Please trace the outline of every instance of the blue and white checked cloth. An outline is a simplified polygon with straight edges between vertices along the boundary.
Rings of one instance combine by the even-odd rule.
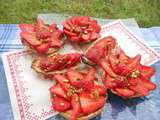
[[[19,39],[19,33],[20,29],[19,29],[18,25],[14,24],[0,24],[0,52],[5,52],[16,49],[22,49],[23,47],[20,40]]]
[[[112,111],[112,116],[105,116],[108,114],[107,111],[103,112],[101,116],[96,117],[97,120],[101,118],[102,120],[106,120],[108,117],[108,120],[125,120],[123,119],[130,120],[143,120],[141,119],[150,120],[159,120],[160,116],[160,88],[159,88],[152,94],[154,94],[150,100],[145,100],[141,99],[124,102],[123,100],[113,95],[110,96],[110,99],[112,102],[108,107],[112,107],[116,111]],[[23,48],[22,44],[21,44],[19,35],[20,31],[18,25],[14,24],[0,24],[0,54],[4,52],[11,51]],[[0,120],[12,120],[13,118],[10,102],[5,75],[2,63],[2,61],[0,58]],[[136,32],[139,36],[144,38],[147,43],[158,52],[160,53],[160,27],[145,28],[137,29],[137,25],[136,27],[130,26],[130,29],[134,32]],[[160,62],[157,63],[153,65],[156,69],[157,73],[154,78],[157,84],[160,84]],[[137,104],[139,105],[143,102],[150,108],[140,109],[138,108],[143,108],[143,104],[142,107],[138,107]],[[57,116],[51,119],[53,120],[57,120],[62,119],[61,117]],[[127,111],[131,111],[132,114],[128,114]],[[126,114],[123,114],[124,109],[126,112]],[[115,100],[112,101],[112,99],[117,99]],[[116,101],[120,101],[117,103]],[[141,31],[142,35],[140,33]]]

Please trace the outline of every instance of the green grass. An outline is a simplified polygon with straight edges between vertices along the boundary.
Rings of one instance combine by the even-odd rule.
[[[106,19],[113,18],[127,18],[134,17],[137,21],[139,25],[145,27],[156,26],[160,25],[160,0],[0,0],[0,23],[20,23],[25,22],[29,23],[34,21],[39,13],[60,13],[72,15],[87,15],[95,17],[104,18],[108,18]]]

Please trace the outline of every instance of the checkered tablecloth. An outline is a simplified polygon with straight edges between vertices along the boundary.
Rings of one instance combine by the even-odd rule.
[[[1,54],[5,52],[11,51],[24,48],[20,41],[20,35],[19,37],[20,30],[17,24],[0,24],[0,54]],[[10,100],[7,87],[5,73],[4,74],[4,69],[2,64],[2,60],[0,58],[0,120],[9,120],[13,119],[12,111],[11,109]],[[159,53],[160,53],[160,27],[142,28],[140,30],[136,24],[128,24],[128,22],[126,22],[127,26],[140,37],[143,37],[146,42]],[[159,102],[160,97],[156,97],[158,98],[153,98],[153,101],[157,108],[154,108],[156,112],[155,111],[155,116],[150,116],[150,118],[145,119],[147,120],[151,120],[149,119],[152,118],[152,120],[158,120],[160,117],[159,115],[159,118],[157,112],[158,113],[160,114],[160,100]],[[160,83],[160,62],[157,63],[153,65],[158,71],[158,72],[154,79],[157,79],[156,83]],[[103,21],[98,20],[102,23],[108,22],[110,21]],[[56,116],[55,119],[61,119]],[[159,96],[159,88],[157,92]],[[140,120],[141,116],[140,118],[137,118],[137,120]],[[46,20],[46,22],[50,22],[48,21]],[[133,22],[134,21],[130,22],[133,23]],[[134,107],[133,109],[135,109]],[[155,117],[156,115],[157,117]],[[114,120],[114,117],[113,118]]]

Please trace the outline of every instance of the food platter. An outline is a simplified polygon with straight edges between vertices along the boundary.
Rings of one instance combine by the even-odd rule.
[[[13,52],[3,54],[3,62],[7,79],[7,82],[10,96],[11,100],[13,114],[15,119],[21,119],[32,120],[30,119],[36,120],[34,119],[41,120],[46,119],[56,115],[57,113],[58,112],[52,110],[50,100],[50,95],[48,89],[52,86],[53,82],[54,81],[48,81],[43,79],[43,77],[36,74],[36,72],[31,69],[31,63],[35,56],[33,55],[29,52],[25,50],[22,50]],[[117,41],[120,46],[126,53],[128,55],[132,57],[136,55],[136,54],[140,54],[142,57],[142,64],[148,65],[152,65],[159,60],[159,55],[142,40],[129,30],[125,26],[120,20],[119,20],[103,26],[102,25],[101,36],[101,37],[108,36],[112,36],[117,39]],[[105,119],[105,115],[109,114],[109,118],[113,119],[114,114],[111,118],[111,108],[114,112],[114,109],[118,109],[120,110],[122,106],[118,108],[114,108],[113,104],[115,103],[109,103],[109,105],[107,105],[106,104],[104,112],[102,112],[102,118],[100,119]],[[65,45],[60,52],[65,53],[67,53],[72,51],[81,52],[81,51],[74,49],[76,48],[69,44]],[[140,103],[140,107],[148,107],[144,104],[145,102],[147,106],[152,101],[146,102],[148,101],[142,100],[144,102]],[[115,98],[123,103],[124,101],[118,98]],[[140,99],[137,101],[141,101]],[[131,113],[129,112],[127,111],[127,113]],[[113,97],[112,95],[111,100]],[[137,105],[132,105],[135,106]],[[131,117],[133,116],[132,114]]]

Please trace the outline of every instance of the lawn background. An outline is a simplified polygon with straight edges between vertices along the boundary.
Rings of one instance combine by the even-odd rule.
[[[0,23],[24,23],[22,22],[28,23],[33,22],[36,18],[38,13],[57,13],[73,15],[85,15],[102,18],[108,18],[106,19],[115,18],[129,18],[134,17],[137,21],[140,26],[143,27],[160,26],[160,0],[0,0]]]

